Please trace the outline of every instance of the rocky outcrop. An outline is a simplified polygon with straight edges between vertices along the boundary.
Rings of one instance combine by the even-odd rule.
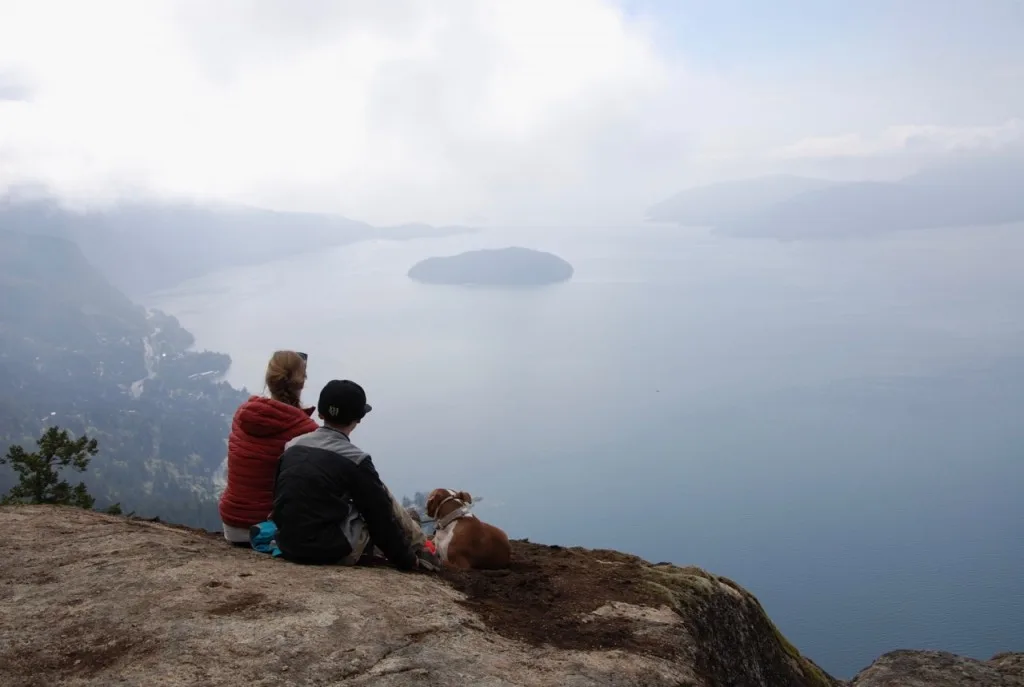
[[[1024,687],[1024,653],[1008,653],[1000,654],[987,661],[981,661],[944,652],[934,651],[909,651],[901,650],[885,654],[856,676],[849,687]]]
[[[229,545],[205,532],[67,508],[14,505],[0,509],[5,548],[0,564],[0,681],[4,686],[81,685],[422,685],[592,685],[794,687],[840,685],[782,637],[753,596],[728,579],[694,568],[650,563],[612,551],[591,551],[514,542],[514,562],[508,571],[446,572],[441,576],[399,572],[383,566],[356,568],[299,566]],[[894,670],[916,671],[891,655],[857,677],[859,687],[917,683],[891,681]],[[1021,675],[1019,658],[1005,657],[991,663],[997,675]],[[968,683],[1016,685],[1020,682]]]

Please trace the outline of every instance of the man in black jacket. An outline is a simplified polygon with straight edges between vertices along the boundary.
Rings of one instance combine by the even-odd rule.
[[[332,380],[324,387],[316,409],[325,426],[289,441],[280,459],[275,483],[272,519],[277,527],[277,544],[284,558],[298,562],[317,564],[354,564],[372,555],[374,547],[400,569],[440,570],[441,564],[436,555],[427,548],[425,535],[381,481],[369,455],[351,443],[349,437],[354,429],[371,409],[362,386],[347,380]]]

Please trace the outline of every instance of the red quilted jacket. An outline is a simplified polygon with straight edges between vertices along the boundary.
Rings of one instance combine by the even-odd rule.
[[[241,405],[234,416],[228,442],[227,486],[218,504],[222,521],[229,526],[245,528],[266,520],[272,509],[274,483],[278,462],[286,443],[294,437],[316,430],[319,426],[310,418],[313,408],[301,409],[270,398],[253,396]]]

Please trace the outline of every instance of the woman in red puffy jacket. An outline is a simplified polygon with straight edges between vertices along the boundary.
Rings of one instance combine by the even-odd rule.
[[[267,520],[272,509],[274,484],[278,461],[287,442],[295,437],[316,430],[318,425],[311,417],[314,407],[302,408],[300,396],[306,380],[306,355],[292,351],[276,351],[270,359],[266,372],[265,381],[271,397],[252,396],[239,407],[234,416],[228,442],[227,486],[219,502],[219,509],[225,537],[230,543],[249,546],[249,529],[252,525]]]

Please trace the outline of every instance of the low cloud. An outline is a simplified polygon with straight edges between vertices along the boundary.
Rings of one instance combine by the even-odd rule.
[[[780,148],[774,154],[781,159],[835,158],[848,157],[874,157],[898,154],[918,155],[972,153],[994,153],[1020,146],[1024,141],[1024,119],[1015,118],[992,126],[893,126],[873,134],[850,134],[828,137],[810,137]]]
[[[842,134],[878,120],[880,105],[861,94],[821,89],[831,76],[825,72],[767,78],[748,68],[720,69],[687,58],[687,45],[666,45],[656,10],[630,13],[609,0],[486,2],[439,0],[368,3],[314,0],[288,4],[274,1],[100,0],[88,3],[35,0],[8,2],[0,30],[0,75],[16,68],[33,90],[5,92],[0,79],[0,188],[41,183],[65,198],[101,203],[127,196],[185,197],[245,202],[272,208],[336,212],[378,223],[427,222],[572,223],[630,221],[651,202],[685,184],[791,167],[837,156],[884,159],[890,149],[953,146],[1020,136],[1020,119],[995,126],[994,133],[972,126],[881,127],[876,134]],[[899,102],[892,97],[886,105],[899,117]]]

